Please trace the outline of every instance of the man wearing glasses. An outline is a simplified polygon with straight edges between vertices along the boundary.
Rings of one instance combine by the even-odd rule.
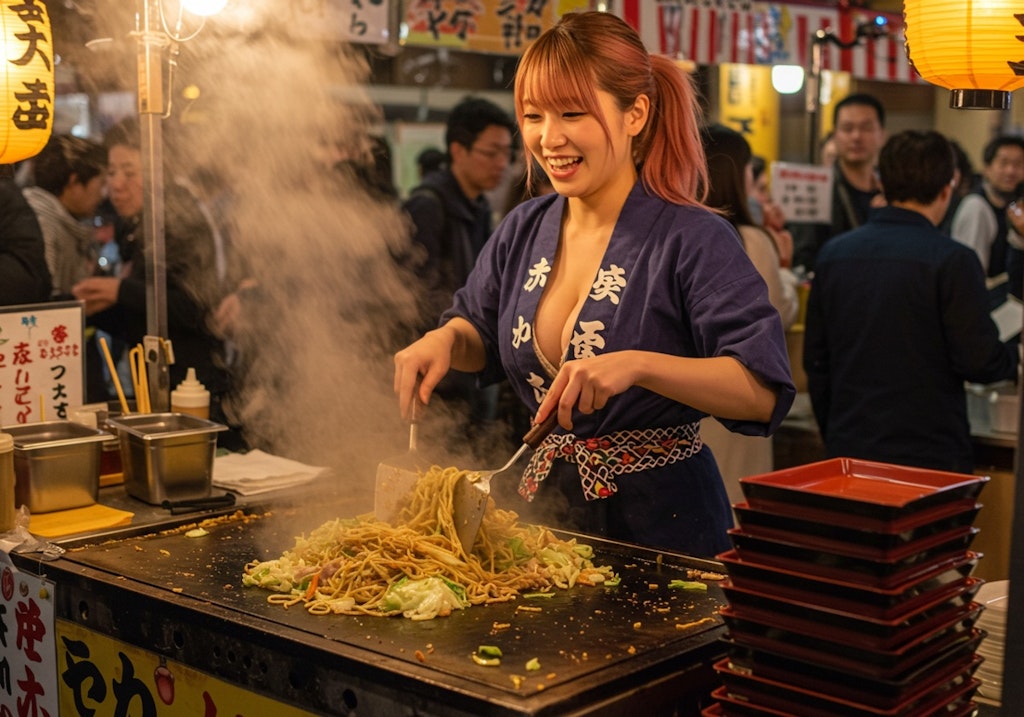
[[[414,260],[416,273],[424,282],[425,296],[421,332],[434,328],[442,312],[450,306],[454,292],[463,285],[492,229],[492,210],[484,192],[494,189],[500,184],[513,158],[514,121],[510,115],[487,99],[468,97],[451,109],[446,125],[447,166],[426,175],[402,206],[413,223],[412,242],[418,253]],[[465,401],[469,407],[470,426],[494,418],[497,401],[496,387],[479,389],[473,376],[453,372],[438,388],[438,394],[444,398]]]

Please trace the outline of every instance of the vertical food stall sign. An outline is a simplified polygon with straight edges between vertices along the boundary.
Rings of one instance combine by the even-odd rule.
[[[0,308],[0,425],[21,424],[67,418],[67,408],[84,403],[83,377],[84,373],[83,310],[79,302],[56,302],[52,303],[4,307]]]
[[[50,581],[15,569],[7,553],[0,551],[0,715],[32,715],[58,717],[58,689],[56,652],[54,597],[54,584]]]
[[[553,25],[562,15],[570,12],[591,9],[591,0],[464,0],[411,0],[405,4],[403,44],[433,46],[445,46],[453,49],[501,54],[519,54],[544,31]]]

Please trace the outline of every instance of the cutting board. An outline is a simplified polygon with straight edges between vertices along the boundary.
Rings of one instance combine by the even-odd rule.
[[[29,530],[32,534],[47,538],[55,538],[80,533],[130,525],[135,513],[97,504],[85,507],[55,512],[34,514],[30,516]]]

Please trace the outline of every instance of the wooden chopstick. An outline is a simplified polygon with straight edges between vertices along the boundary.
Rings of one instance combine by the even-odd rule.
[[[108,346],[105,337],[100,336],[99,341],[105,357],[122,409],[123,416],[130,413],[128,405],[119,377],[116,366],[113,360]]]

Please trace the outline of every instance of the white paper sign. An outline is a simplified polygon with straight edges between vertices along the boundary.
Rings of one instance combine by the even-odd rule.
[[[771,199],[782,209],[786,222],[807,223],[821,223],[830,224],[832,220],[832,198],[833,172],[831,168],[817,165],[798,164],[774,161],[771,165]]]
[[[7,553],[0,552],[0,664],[7,668],[0,672],[0,710],[9,705],[11,715],[48,715],[56,717],[59,713],[54,600],[55,586],[53,582],[18,570],[13,566]]]
[[[0,425],[12,425],[67,418],[67,408],[84,404],[84,313],[80,302],[55,302],[40,304],[0,307]]]

